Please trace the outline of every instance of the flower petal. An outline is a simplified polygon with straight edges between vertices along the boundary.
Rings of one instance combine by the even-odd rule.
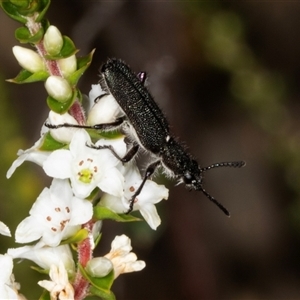
[[[0,234],[2,234],[2,235],[11,237],[11,233],[10,230],[7,225],[6,225],[2,222],[0,222]]]
[[[35,163],[39,165],[42,165],[43,163],[51,153],[52,152],[44,151],[40,151],[39,148],[42,143],[44,136],[43,138],[43,134],[40,139],[30,148],[24,151],[25,150],[19,150],[17,154],[19,157],[14,161],[12,165],[7,172],[6,177],[10,178],[16,169],[25,161],[30,161]]]
[[[46,174],[51,177],[62,179],[70,178],[71,174],[71,169],[72,157],[70,151],[64,149],[60,149],[60,150],[53,151],[45,161],[43,164],[43,168]]]
[[[60,261],[62,261],[69,274],[74,274],[75,270],[75,265],[69,245],[62,245],[57,247],[45,247],[39,248],[35,246],[27,246],[15,248],[8,249],[8,254],[12,256],[14,259],[18,258],[30,260],[34,262],[42,268],[49,271],[51,265],[54,264],[58,265]]]

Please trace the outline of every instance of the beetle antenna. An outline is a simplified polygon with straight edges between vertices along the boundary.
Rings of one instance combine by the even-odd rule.
[[[201,188],[200,191],[212,202],[221,210],[223,211],[226,216],[230,217],[230,214],[228,210],[220,203],[205,190],[206,189]]]
[[[200,171],[203,172],[210,170],[214,168],[223,167],[227,167],[240,168],[246,165],[246,162],[244,161],[236,161],[232,162],[224,162],[216,163],[206,167],[202,168],[200,168]]]
[[[239,168],[244,166],[247,164],[243,161],[236,161],[232,162],[224,162],[216,163],[206,167],[202,168],[200,168],[200,171],[203,172],[210,170],[214,168],[223,167],[230,167]],[[230,214],[228,210],[220,203],[213,197],[202,187],[201,187],[200,191],[212,202],[217,206],[229,217],[230,217]]]

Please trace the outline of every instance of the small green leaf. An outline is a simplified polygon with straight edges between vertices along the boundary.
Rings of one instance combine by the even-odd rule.
[[[60,244],[60,245],[69,244],[74,244],[78,243],[82,241],[88,237],[88,233],[87,229],[80,229],[76,234],[67,239],[62,241]]]
[[[47,104],[50,109],[59,114],[62,114],[67,112],[74,102],[76,98],[77,97],[75,97],[77,93],[75,92],[71,98],[66,102],[63,103],[58,101],[50,96],[47,97]]]
[[[75,45],[72,40],[68,37],[67,36],[63,36],[63,45],[60,51],[57,55],[48,55],[44,56],[48,59],[53,60],[55,60],[69,57],[72,55],[73,55],[78,52],[78,49],[76,49]]]
[[[28,28],[24,27],[19,27],[21,28],[16,29],[15,34],[15,38],[19,40],[20,43],[30,43],[35,44],[40,41],[43,37],[44,33],[44,29],[42,28],[40,28],[36,34],[32,35],[31,34]]]
[[[28,6],[30,2],[30,0],[10,0],[10,2],[18,8],[21,9],[19,8],[25,9],[27,6],[28,8]]]
[[[49,7],[51,1],[49,0],[38,0],[40,5],[39,10],[39,14],[36,20],[36,22],[41,22]]]
[[[86,65],[91,63],[92,61],[93,55],[95,51],[95,49],[93,49],[89,54],[83,57],[81,57],[77,58],[77,62],[78,68],[79,69],[86,66]]]
[[[112,140],[114,139],[118,139],[125,136],[121,132],[117,130],[113,130],[111,131],[102,131],[99,133],[102,139]]]
[[[97,186],[94,190],[93,188],[93,190],[88,197],[84,198],[92,202],[96,199],[97,195],[98,195],[99,189]]]
[[[68,37],[67,36],[63,36],[63,40],[64,40],[63,46],[60,53],[61,57],[62,58],[66,58],[74,54],[78,51],[75,45],[72,40]]]
[[[100,206],[96,206],[95,208],[94,206],[94,211],[93,218],[99,220],[109,219],[114,220],[118,222],[126,222],[141,221],[141,219],[136,217],[129,214],[118,214],[112,211],[105,207]]]
[[[78,88],[77,91],[77,99],[81,104],[83,100],[83,96],[80,90]]]
[[[62,143],[57,141],[51,136],[50,132],[47,132],[44,136],[43,142],[41,146],[40,145],[39,150],[44,151],[53,151],[59,149],[60,149],[66,146],[67,144]]]
[[[95,288],[97,287],[91,286],[89,290],[91,294],[99,297],[104,300],[115,300],[116,298],[113,292],[111,291],[107,291],[103,292],[102,290]]]
[[[36,271],[41,274],[45,274],[48,275],[49,274],[49,270],[47,270],[40,268],[36,266],[31,266],[30,268]]]
[[[82,275],[92,286],[90,287],[90,291],[91,293],[100,297],[103,299],[107,300],[111,300],[115,299],[115,298],[114,294],[110,291],[112,285],[114,281],[114,271],[112,270],[109,274],[104,277],[98,278],[100,277],[93,277],[89,275],[83,267],[79,264],[78,266]]]
[[[68,77],[69,81],[72,85],[76,85],[78,81],[83,74],[92,62],[93,54],[95,50],[92,50],[87,56],[79,58],[77,58],[77,70]]]
[[[44,71],[40,71],[35,73],[32,73],[24,69],[22,69],[18,75],[15,78],[7,80],[9,82],[20,84],[36,82],[41,81],[45,81],[48,77],[49,76],[48,72]]]
[[[12,18],[20,22],[25,24],[28,20],[24,17],[30,17],[34,15],[34,13],[39,13],[39,11],[45,10],[45,2],[47,2],[50,0],[12,0],[8,1],[0,1],[4,4],[0,3],[3,8],[8,15]],[[36,21],[39,22],[39,20]]]
[[[102,237],[102,233],[99,233],[99,234],[96,238],[94,242],[95,244],[95,248],[96,248],[100,241]]]
[[[27,20],[26,18],[22,16],[19,12],[19,8],[15,5],[8,1],[2,0],[0,2],[0,6],[1,6],[5,13],[13,19],[24,24],[26,24]],[[22,5],[24,4],[23,2]]]
[[[38,0],[30,0],[29,2],[28,0],[28,5],[25,7],[21,7],[19,8],[19,12],[21,15],[28,16],[30,17],[34,15],[34,13],[38,12],[40,8],[40,1]],[[11,0],[9,1],[14,1],[14,3],[18,2],[18,0]]]
[[[39,299],[40,300],[51,300],[50,294],[49,291],[46,290],[45,289]]]
[[[109,131],[103,131],[92,129],[87,129],[88,132],[92,139],[92,140],[97,141],[100,139],[108,139],[106,140],[118,139],[124,137],[124,136],[121,132],[117,130]]]

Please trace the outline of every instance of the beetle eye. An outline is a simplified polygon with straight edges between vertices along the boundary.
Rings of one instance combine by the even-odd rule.
[[[193,180],[193,176],[188,172],[187,171],[184,175],[184,180],[185,184],[191,184]]]

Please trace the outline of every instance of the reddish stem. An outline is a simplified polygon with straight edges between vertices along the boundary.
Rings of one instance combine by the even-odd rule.
[[[75,118],[78,123],[78,124],[83,125],[85,124],[85,116],[84,111],[79,101],[76,100],[69,110],[70,115],[71,115]]]
[[[92,255],[93,251],[91,242],[92,236],[92,230],[95,223],[92,221],[90,221],[84,225],[83,224],[83,228],[87,229],[89,232],[89,237],[84,240],[79,244],[78,245],[78,262],[82,267],[86,267],[86,266],[88,262],[92,257]],[[78,268],[75,280],[73,285],[75,293],[75,300],[81,300],[85,298],[88,292],[89,284],[89,283],[82,275],[79,269]]]

